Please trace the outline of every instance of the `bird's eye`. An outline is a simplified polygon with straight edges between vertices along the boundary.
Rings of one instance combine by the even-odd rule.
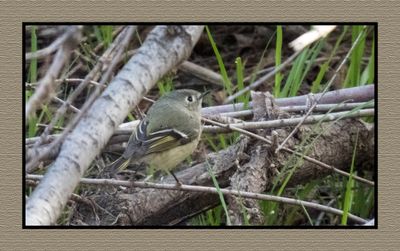
[[[187,99],[188,102],[193,102],[193,97],[192,96],[188,96]]]

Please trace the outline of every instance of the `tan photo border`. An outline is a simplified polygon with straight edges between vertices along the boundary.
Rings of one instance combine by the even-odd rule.
[[[0,215],[0,249],[9,250],[37,250],[45,248],[51,250],[118,250],[123,249],[146,250],[150,248],[162,250],[168,249],[187,250],[199,249],[238,250],[313,250],[319,248],[339,250],[348,249],[396,250],[400,246],[399,227],[399,215],[400,187],[399,182],[400,144],[395,129],[398,128],[399,111],[397,95],[400,95],[400,85],[398,84],[400,31],[398,30],[400,3],[392,1],[314,1],[193,1],[189,2],[177,1],[40,1],[8,1],[0,2],[0,16],[2,35],[0,39],[0,112],[1,123],[0,138],[1,153],[0,184],[1,188]],[[378,229],[216,229],[60,229],[22,229],[22,170],[22,145],[23,141],[22,102],[22,22],[167,22],[175,22],[312,22],[378,22],[378,110],[378,178],[379,185],[378,194]]]

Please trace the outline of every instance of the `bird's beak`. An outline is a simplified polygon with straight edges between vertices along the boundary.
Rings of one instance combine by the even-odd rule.
[[[200,95],[199,100],[200,100],[206,95],[210,93],[210,90],[208,90],[206,91]]]

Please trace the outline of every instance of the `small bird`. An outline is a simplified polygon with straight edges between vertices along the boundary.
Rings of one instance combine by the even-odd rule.
[[[202,93],[188,89],[181,89],[166,94],[157,100],[150,108],[147,114],[141,121],[130,137],[127,147],[121,157],[109,165],[114,171],[120,171],[126,168],[130,164],[145,164],[157,170],[162,170],[172,174],[178,184],[181,184],[172,171],[175,167],[191,154],[196,148],[200,139],[202,127],[201,122],[201,109],[202,99],[208,92]]]

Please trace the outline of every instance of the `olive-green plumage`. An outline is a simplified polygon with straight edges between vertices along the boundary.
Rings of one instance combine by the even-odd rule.
[[[111,164],[113,170],[123,170],[131,163],[139,164],[144,163],[153,167],[158,170],[170,171],[192,153],[195,149],[199,141],[201,133],[201,114],[200,114],[202,98],[206,93],[202,94],[196,91],[187,89],[173,91],[164,95],[153,104],[148,111],[147,115],[139,124],[130,137],[126,150],[120,158]]]

